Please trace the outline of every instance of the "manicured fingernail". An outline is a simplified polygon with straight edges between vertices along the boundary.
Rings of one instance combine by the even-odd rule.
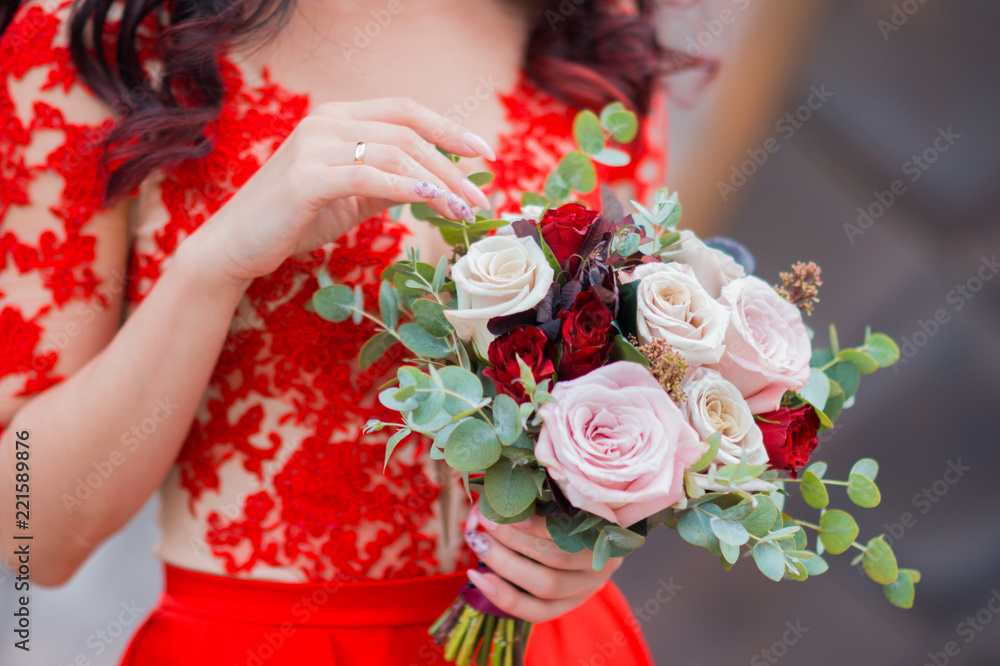
[[[463,136],[463,140],[471,150],[490,161],[496,161],[496,155],[492,149],[485,140],[468,130]]]
[[[427,181],[417,181],[414,185],[414,190],[417,195],[425,198],[436,199],[444,197],[447,193],[446,190],[434,184]]]
[[[499,593],[499,589],[498,585],[474,569],[468,569],[467,574],[470,581],[488,597],[495,596]]]
[[[480,533],[472,529],[465,531],[465,540],[474,552],[481,556],[485,556],[488,552],[490,548],[490,544],[486,537]]]
[[[484,210],[490,210],[491,206],[489,200],[480,188],[466,178],[461,183],[461,188],[462,192],[466,198],[478,207]]]
[[[453,194],[449,194],[447,199],[450,210],[457,216],[461,218],[470,224],[475,223],[475,215],[472,210],[466,202]]]

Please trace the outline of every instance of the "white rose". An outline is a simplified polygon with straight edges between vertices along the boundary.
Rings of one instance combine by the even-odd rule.
[[[743,451],[746,450],[748,463],[756,465],[767,463],[769,458],[764,446],[762,434],[746,402],[735,385],[724,378],[718,371],[706,368],[698,368],[686,375],[682,385],[686,398],[681,407],[692,426],[704,440],[720,430],[723,434],[715,461],[721,465],[739,464]]]
[[[706,368],[697,368],[685,377],[682,387],[686,395],[680,409],[702,439],[706,439],[721,430],[722,436],[714,462],[720,465],[738,465],[745,450],[748,464],[756,465],[767,464],[769,457],[763,443],[763,437],[746,402],[737,388],[717,371]],[[737,486],[746,492],[767,492],[775,489],[774,484],[758,479],[752,479]],[[706,477],[696,476],[694,481],[705,490],[725,492],[731,490],[728,486],[709,483]]]
[[[645,344],[659,338],[670,344],[693,366],[718,362],[724,351],[724,339],[730,316],[729,308],[712,297],[700,284],[689,267],[679,264],[647,263],[633,270],[630,281],[641,280],[637,292],[637,332],[641,343]]]
[[[446,309],[444,313],[463,341],[471,341],[480,355],[486,357],[490,342],[496,337],[487,330],[489,319],[525,311],[534,307],[545,297],[554,278],[554,271],[548,263],[540,246],[533,239],[504,236],[495,236],[485,238],[472,244],[465,256],[461,257],[450,269],[457,288],[457,310]]]
[[[785,391],[796,391],[803,387],[810,374],[811,345],[799,309],[781,297],[770,285],[756,277],[750,276],[734,281],[723,288],[721,301],[732,307],[729,331],[726,335],[726,351],[719,363],[712,366],[738,388],[754,414],[772,411],[778,408]]]
[[[734,280],[745,276],[745,270],[730,255],[706,245],[691,230],[682,230],[678,249],[667,251],[660,255],[664,262],[672,261],[690,266],[695,276],[708,293],[714,298],[719,298],[722,288]]]

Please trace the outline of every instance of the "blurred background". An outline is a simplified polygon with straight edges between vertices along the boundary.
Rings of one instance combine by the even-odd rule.
[[[854,460],[871,454],[879,460],[883,503],[875,509],[854,509],[864,539],[885,532],[903,565],[923,571],[913,610],[898,610],[843,556],[830,559],[830,572],[804,583],[768,581],[746,560],[726,575],[710,555],[659,529],[616,576],[646,633],[658,664],[676,666],[747,664],[996,666],[1000,658],[1000,543],[1000,523],[996,512],[1000,401],[1000,199],[1000,84],[998,80],[1000,5],[993,0],[710,0],[695,11],[669,17],[670,40],[692,55],[719,56],[723,68],[702,93],[678,80],[672,109],[670,187],[682,191],[685,224],[704,235],[729,234],[743,241],[758,258],[758,275],[772,283],[792,262],[814,260],[823,267],[822,302],[810,322],[824,346],[828,324],[836,321],[844,345],[861,344],[865,326],[890,334],[903,346],[904,358],[896,367],[863,379],[858,406],[843,413],[836,430],[824,433],[816,457],[830,463],[830,478],[844,478]],[[32,591],[33,635],[31,655],[13,651],[9,637],[0,642],[0,665],[107,666],[115,664],[137,625],[155,603],[162,582],[159,566],[150,553],[156,538],[152,502],[128,528],[104,545],[65,588]],[[14,595],[12,576],[0,567],[0,615],[9,619]],[[794,500],[789,506],[805,517],[814,513]],[[597,645],[592,666],[605,663]]]

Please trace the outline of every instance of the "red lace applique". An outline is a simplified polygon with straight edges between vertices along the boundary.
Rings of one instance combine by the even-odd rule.
[[[51,13],[33,5],[20,11],[0,40],[0,212],[0,270],[15,270],[20,274],[36,273],[42,286],[50,293],[49,303],[30,315],[11,305],[4,306],[2,334],[10,342],[0,363],[0,380],[11,375],[23,375],[23,384],[15,394],[25,396],[44,389],[63,379],[53,373],[59,353],[40,349],[45,345],[39,320],[53,308],[61,309],[74,301],[106,306],[105,298],[98,290],[101,282],[90,267],[95,257],[96,237],[84,231],[84,226],[100,206],[103,182],[98,171],[95,152],[109,127],[68,123],[60,110],[43,102],[34,102],[27,120],[19,116],[7,89],[10,82],[22,79],[32,68],[48,68],[44,89],[60,86],[66,91],[75,83],[67,47],[53,45],[61,20],[54,14],[69,5],[66,1]],[[61,228],[44,230],[36,237],[23,237],[2,225],[11,206],[29,205],[28,188],[34,175],[48,172],[62,177],[60,202],[49,210],[61,221]],[[39,131],[57,131],[64,138],[40,163],[28,163],[24,153]]]

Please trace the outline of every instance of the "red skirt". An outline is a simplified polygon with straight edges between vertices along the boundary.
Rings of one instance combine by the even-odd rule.
[[[451,604],[466,578],[462,573],[400,581],[348,584],[326,583],[291,584],[216,576],[166,565],[166,586],[160,602],[133,638],[122,662],[123,666],[294,666],[445,666],[441,650],[427,634],[427,628]],[[597,594],[581,606],[559,618],[533,627],[526,653],[526,666],[651,666],[653,662],[633,614],[617,587],[609,581]]]

